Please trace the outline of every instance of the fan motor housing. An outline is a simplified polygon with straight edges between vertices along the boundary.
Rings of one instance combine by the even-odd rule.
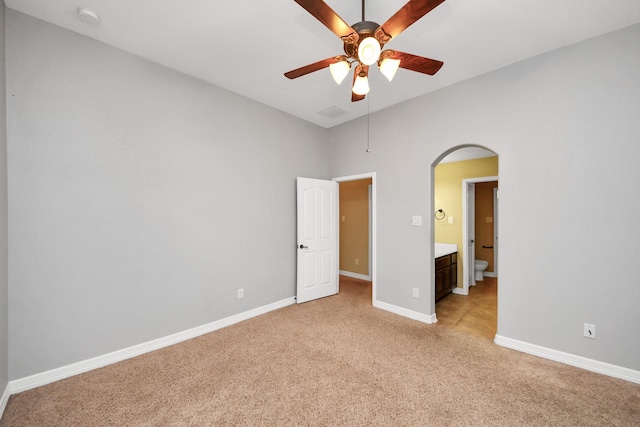
[[[375,31],[381,26],[377,23],[372,21],[361,21],[351,26],[357,33],[359,37],[357,43],[354,44],[346,42],[344,44],[344,51],[348,56],[353,58],[357,58],[358,47],[360,42],[364,39],[368,37],[375,37]]]

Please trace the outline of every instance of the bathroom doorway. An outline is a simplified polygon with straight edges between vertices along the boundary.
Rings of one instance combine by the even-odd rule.
[[[488,264],[481,274],[486,277],[497,277],[497,220],[498,176],[464,178],[462,182],[463,225],[462,240],[465,249],[462,256],[463,272],[463,287],[458,293],[467,296],[470,286],[476,286],[475,260],[480,260]]]

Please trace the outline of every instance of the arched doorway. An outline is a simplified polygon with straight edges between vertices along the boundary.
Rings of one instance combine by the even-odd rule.
[[[432,181],[432,210],[434,214],[431,238],[434,261],[432,278],[433,312],[439,323],[461,331],[493,339],[497,329],[497,269],[498,252],[497,239],[497,205],[493,195],[498,185],[498,154],[486,147],[475,145],[461,145],[446,151],[432,165],[431,173]],[[474,261],[483,259],[478,265],[488,265],[483,272],[476,271]],[[475,204],[476,186],[482,196]],[[491,200],[485,200],[488,194]],[[476,286],[475,277],[479,278]]]

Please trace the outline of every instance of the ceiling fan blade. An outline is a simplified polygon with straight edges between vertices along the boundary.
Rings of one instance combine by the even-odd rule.
[[[390,18],[376,30],[376,36],[378,39],[382,38],[378,35],[380,28],[387,37],[385,41],[380,41],[384,43],[388,42],[391,38],[395,37],[407,28],[425,15],[446,0],[410,0]]]
[[[358,40],[358,35],[354,29],[349,25],[332,9],[322,0],[293,0],[301,6],[328,28],[330,30],[344,41],[354,43]]]
[[[338,56],[325,59],[299,68],[291,71],[289,71],[284,74],[288,79],[294,79],[327,67],[330,65],[339,61],[341,57]]]
[[[436,74],[444,64],[442,61],[432,59],[398,51],[386,51],[392,53],[391,58],[400,60],[399,67],[413,71],[431,75]]]

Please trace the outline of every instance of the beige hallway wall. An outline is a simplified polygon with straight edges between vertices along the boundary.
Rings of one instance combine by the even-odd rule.
[[[368,189],[371,184],[371,179],[341,182],[340,185],[340,266],[340,270],[369,276],[369,202]]]

